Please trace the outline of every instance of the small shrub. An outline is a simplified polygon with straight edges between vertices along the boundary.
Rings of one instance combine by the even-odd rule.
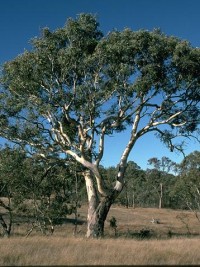
[[[143,239],[150,238],[152,235],[152,231],[149,229],[144,229],[144,228],[140,230],[139,234],[139,238]]]
[[[114,231],[115,237],[117,234],[117,221],[115,217],[112,217],[109,222],[110,222],[110,226]]]
[[[171,238],[173,234],[171,230],[168,230],[167,236],[170,238]]]

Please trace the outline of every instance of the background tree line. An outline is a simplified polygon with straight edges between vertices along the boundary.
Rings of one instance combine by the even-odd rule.
[[[82,167],[73,161],[65,158],[58,160],[55,155],[46,160],[42,160],[35,157],[27,156],[24,151],[19,148],[13,148],[7,146],[0,148],[0,222],[5,235],[9,236],[12,230],[12,225],[15,221],[16,216],[24,218],[25,221],[29,221],[31,226],[27,234],[28,235],[36,228],[45,233],[53,233],[55,225],[62,223],[69,215],[74,214],[74,223],[76,228],[78,217],[78,208],[87,202],[86,194],[86,190],[83,177],[81,177]],[[145,170],[141,169],[135,162],[129,161],[127,165],[125,180],[126,180],[125,186],[120,196],[114,203],[125,206],[126,208],[145,207],[150,207],[180,209],[189,209],[193,211],[198,220],[200,220],[198,212],[200,211],[200,151],[195,151],[190,154],[179,164],[172,161],[168,157],[156,158],[152,158],[148,160],[149,167]],[[118,170],[118,166],[107,167],[101,166],[101,172],[108,184],[112,185],[115,182],[113,178]]]

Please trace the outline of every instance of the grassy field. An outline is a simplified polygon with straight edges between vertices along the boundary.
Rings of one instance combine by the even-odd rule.
[[[23,238],[13,238],[5,240],[1,240],[0,253],[0,266],[16,266],[30,265],[34,266],[39,265],[119,265],[137,265],[141,264],[145,265],[160,264],[165,265],[174,264],[200,264],[200,239],[182,239],[160,240],[149,240],[141,241],[126,239],[87,240],[82,238],[73,238],[53,237],[31,237],[27,239]]]
[[[164,209],[143,208],[129,209],[121,207],[113,207],[110,212],[105,225],[105,238],[98,240],[87,240],[84,236],[86,228],[85,220],[86,218],[86,207],[81,207],[79,220],[84,223],[78,225],[78,232],[75,238],[73,235],[74,224],[68,222],[56,227],[53,236],[43,236],[38,232],[34,232],[27,238],[25,238],[25,231],[28,225],[20,224],[15,226],[14,231],[14,235],[8,239],[0,238],[0,266],[57,265],[137,265],[141,264],[146,265],[181,265],[185,265],[200,264],[200,225],[194,215],[194,214],[188,211],[179,211]],[[117,237],[114,236],[114,232],[109,226],[109,220],[113,215],[117,220]],[[149,235],[144,238],[140,235],[144,230],[148,230]],[[159,219],[160,223],[155,225],[151,223],[152,218]]]

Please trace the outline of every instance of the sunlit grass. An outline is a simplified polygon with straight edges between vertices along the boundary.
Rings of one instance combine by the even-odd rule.
[[[41,232],[33,231],[29,237],[25,238],[26,232],[29,226],[22,223],[14,225],[13,235],[8,239],[0,238],[0,266],[13,266],[62,265],[157,265],[185,265],[200,264],[200,225],[192,212],[186,211],[165,209],[145,208],[127,209],[123,207],[114,206],[111,210],[105,224],[105,238],[97,240],[85,238],[86,227],[85,223],[78,225],[78,232],[75,238],[73,235],[74,226],[71,222],[55,227],[55,231],[53,235],[43,236]],[[141,239],[134,235],[142,229],[149,229],[154,232],[150,239]],[[115,238],[114,232],[109,226],[109,220],[113,215],[117,221],[117,237]],[[79,218],[82,222],[86,221],[86,217],[87,207],[83,205],[79,212],[80,214]],[[160,224],[151,224],[152,217],[160,219]],[[178,219],[179,215],[186,218],[187,227],[182,221]],[[170,239],[169,232],[173,233]],[[188,227],[191,234],[188,234]]]
[[[27,239],[23,238],[11,238],[6,240],[1,239],[0,254],[0,266],[7,265],[12,266],[17,265],[19,266],[28,265],[36,266],[34,265],[136,265],[141,264],[145,265],[160,264],[200,264],[200,239],[175,239],[164,241],[166,240],[150,240],[142,241],[122,239],[113,239],[87,240],[84,238],[60,238],[51,236],[53,237],[32,237]]]

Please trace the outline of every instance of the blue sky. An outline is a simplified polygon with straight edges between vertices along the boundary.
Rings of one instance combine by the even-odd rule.
[[[146,29],[151,30],[155,28],[159,28],[168,35],[173,35],[190,41],[193,46],[200,47],[200,0],[0,0],[0,33],[1,37],[0,46],[0,64],[6,61],[11,60],[26,49],[30,49],[29,42],[30,39],[40,34],[40,30],[44,27],[48,27],[52,30],[63,26],[69,17],[75,17],[82,12],[96,14],[99,22],[101,30],[105,33],[115,28],[122,31],[126,26],[133,30]],[[129,159],[135,161],[141,168],[147,169],[147,162],[149,158],[166,156],[179,163],[183,158],[182,154],[171,153],[151,133],[139,140],[131,153]],[[106,139],[106,146],[105,155],[102,162],[103,166],[111,166],[117,164],[127,140],[127,133]],[[195,150],[200,150],[200,146],[197,142],[191,141],[187,141],[186,154],[188,154]]]

